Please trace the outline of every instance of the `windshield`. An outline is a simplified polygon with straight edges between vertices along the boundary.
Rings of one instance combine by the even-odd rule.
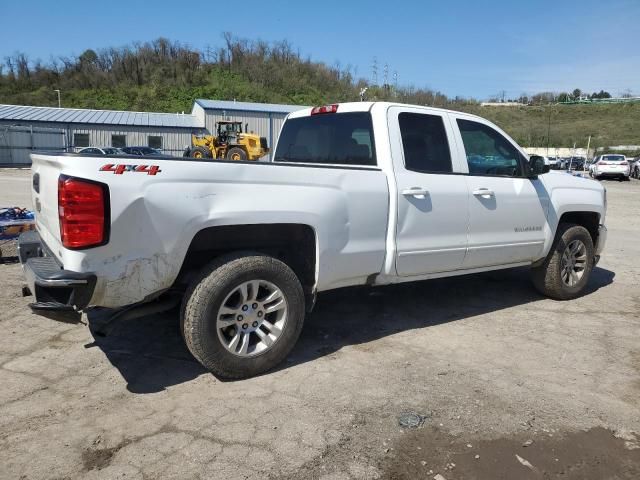
[[[104,148],[103,150],[106,155],[115,155],[119,153],[118,149],[114,148]]]
[[[625,156],[621,155],[604,155],[602,159],[606,161],[615,162],[621,162],[625,160]]]
[[[376,161],[371,116],[368,112],[348,112],[350,113],[322,114],[290,119],[285,122],[277,144],[275,156],[275,161],[329,164],[362,165],[376,165]]]

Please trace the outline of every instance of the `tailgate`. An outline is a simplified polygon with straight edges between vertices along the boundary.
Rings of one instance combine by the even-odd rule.
[[[53,252],[57,251],[60,244],[60,231],[58,215],[58,179],[61,173],[62,167],[60,159],[65,157],[45,156],[37,154],[32,154],[32,173],[32,203],[35,210],[36,218],[36,227],[45,243],[50,247]]]

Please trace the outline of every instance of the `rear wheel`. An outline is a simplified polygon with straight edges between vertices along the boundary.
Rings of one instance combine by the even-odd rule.
[[[228,150],[226,157],[227,160],[240,161],[248,160],[247,159],[247,155],[245,151],[241,148],[239,147],[233,147]]]
[[[587,284],[594,265],[594,250],[593,241],[590,234],[584,227],[574,224],[562,223],[558,227],[555,240],[551,250],[542,264],[532,268],[532,278],[535,288],[546,296],[559,300],[566,300],[576,298],[582,294]]]
[[[207,158],[212,158],[212,156],[210,150],[206,148],[201,146],[199,146],[191,148],[189,157],[200,159]]]
[[[203,366],[221,378],[237,379],[249,377],[265,372],[280,363],[289,353],[297,341],[304,321],[305,303],[302,287],[296,275],[286,264],[272,257],[256,254],[237,254],[218,259],[204,269],[200,276],[195,279],[184,298],[182,314],[182,332],[189,350]]]

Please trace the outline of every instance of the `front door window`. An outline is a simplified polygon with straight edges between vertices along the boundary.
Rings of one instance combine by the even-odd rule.
[[[463,119],[457,120],[463,142],[470,175],[474,175],[510,177],[524,177],[524,159],[517,149],[497,131],[484,124]]]

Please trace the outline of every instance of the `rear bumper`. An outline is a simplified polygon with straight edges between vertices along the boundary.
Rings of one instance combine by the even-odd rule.
[[[89,273],[81,273],[65,270],[53,255],[49,254],[47,246],[43,243],[37,231],[22,233],[18,240],[18,253],[28,288],[35,298],[35,302],[29,305],[33,310],[39,312],[65,312],[82,310],[89,305],[96,283],[96,275]]]
[[[594,171],[594,175],[600,177],[622,177],[620,176],[628,177],[630,173],[628,170],[626,171]]]

